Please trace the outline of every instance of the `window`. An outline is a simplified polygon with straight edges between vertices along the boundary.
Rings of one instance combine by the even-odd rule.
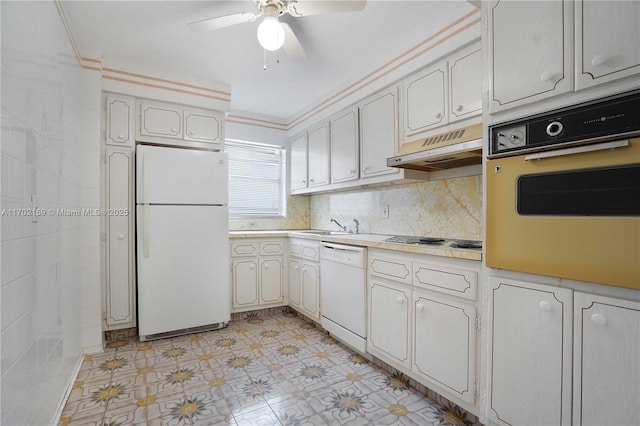
[[[285,176],[285,149],[280,146],[236,140],[225,140],[225,150],[229,158],[229,214],[230,218],[255,217],[286,217]]]

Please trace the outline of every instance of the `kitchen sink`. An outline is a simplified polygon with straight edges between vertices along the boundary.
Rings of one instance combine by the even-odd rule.
[[[351,233],[343,231],[335,231],[315,230],[303,230],[299,231],[295,231],[298,232],[315,235],[350,235]]]

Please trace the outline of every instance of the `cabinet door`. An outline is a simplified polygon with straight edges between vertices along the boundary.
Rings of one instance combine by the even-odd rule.
[[[574,299],[575,312],[574,349],[574,424],[585,425],[640,425],[639,396],[640,392],[640,303],[620,300],[576,292]]]
[[[363,102],[360,107],[360,132],[361,154],[361,178],[390,173],[398,173],[400,170],[385,166],[387,158],[395,155],[398,146],[397,115],[397,86],[378,93]]]
[[[169,106],[149,104],[150,103],[141,103],[141,115],[140,132],[142,136],[150,136],[182,139],[182,110]]]
[[[371,279],[369,293],[369,332],[368,347],[369,351],[391,362],[399,364],[407,368],[411,367],[410,351],[409,328],[410,315],[409,306],[411,302],[411,291],[407,289],[382,281]]]
[[[106,207],[108,211],[113,210],[123,214],[110,214],[105,217],[106,247],[106,329],[113,329],[135,326],[136,288],[134,259],[135,261],[134,240],[133,203],[134,153],[129,150],[106,149]]]
[[[576,17],[576,88],[580,89],[604,83],[621,78],[640,74],[640,28],[638,24],[640,20],[640,2],[634,1],[622,1],[613,3],[600,1],[585,1],[577,0],[575,5]]]
[[[421,132],[448,123],[447,108],[448,77],[447,62],[443,62],[435,66],[419,72],[407,78],[403,81],[404,115],[404,131],[405,141],[411,136]]]
[[[289,297],[289,303],[296,307],[301,308],[301,275],[300,262],[296,260],[289,260],[288,265],[288,275]]]
[[[450,81],[449,100],[449,121],[453,122],[475,116],[481,114],[482,110],[482,81],[481,50],[480,46],[475,46],[469,50],[466,50],[450,58],[449,63],[449,77]]]
[[[449,391],[460,398],[472,404],[475,400],[474,388],[475,377],[476,330],[475,326],[476,310],[474,306],[468,304],[460,303],[426,293],[414,292],[413,297],[414,320],[413,335],[413,370],[428,381]]]
[[[240,308],[250,306],[256,306],[259,304],[258,295],[258,280],[257,259],[240,259],[233,261],[233,304],[234,308]]]
[[[135,102],[134,98],[118,95],[112,95],[110,94],[106,96],[106,120],[105,143],[108,145],[114,145],[134,147]]]
[[[489,415],[492,420],[501,424],[518,425],[567,425],[571,423],[571,412],[572,296],[571,290],[491,277],[489,281],[490,289],[489,304],[490,324],[487,341],[490,342]]]
[[[302,289],[302,308],[312,317],[318,319],[319,317],[319,264],[303,263],[302,266],[301,285]]]
[[[308,169],[309,187],[314,187],[329,184],[329,160],[330,140],[329,123],[325,123],[308,131]]]
[[[184,140],[198,142],[202,142],[219,145],[223,144],[223,122],[221,114],[186,109],[183,114],[184,116]]]
[[[496,111],[557,95],[573,89],[573,16],[573,3],[569,0],[557,1],[492,1],[488,8],[489,34],[489,56],[491,89],[490,94],[490,110]]]
[[[330,139],[331,143],[330,157],[331,171],[331,182],[334,183],[355,180],[359,178],[359,157],[358,153],[359,143],[358,112],[356,108],[340,113],[332,122],[330,127],[331,135]]]
[[[267,304],[282,302],[282,260],[277,258],[272,259],[260,259],[260,303]]]
[[[307,135],[305,133],[292,138],[290,145],[290,153],[291,163],[290,170],[291,174],[290,179],[290,188],[292,191],[298,189],[303,189],[307,187]]]

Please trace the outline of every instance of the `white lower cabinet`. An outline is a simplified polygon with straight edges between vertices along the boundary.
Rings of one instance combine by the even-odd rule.
[[[437,383],[466,401],[473,403],[475,399],[475,390],[476,328],[475,324],[476,316],[476,309],[474,305],[467,303],[462,303],[444,298],[428,292],[414,291],[412,307],[414,311],[413,334],[414,344],[412,370],[425,379]]]
[[[480,263],[475,261],[396,252],[370,248],[368,262],[369,335],[367,351],[471,412],[477,413],[477,376],[476,365],[478,321],[476,300],[478,276],[480,272]],[[467,291],[460,291],[460,279],[469,285]],[[450,294],[463,295],[455,298]]]
[[[278,239],[244,240],[231,240],[232,274],[232,308],[235,313],[259,308],[274,307],[283,305],[285,301],[284,292],[284,240]]]
[[[105,152],[105,207],[108,214],[104,216],[105,240],[105,296],[103,300],[104,320],[105,330],[136,327],[136,298],[134,230],[134,185],[134,152],[130,149],[107,148]]]
[[[573,425],[640,425],[640,303],[576,292],[574,292],[574,352]]]
[[[295,239],[290,239],[288,245],[288,253],[289,257],[288,264],[289,305],[303,314],[315,320],[320,320],[320,307],[319,303],[320,287],[320,273],[319,258],[320,246],[319,242],[311,240]]]
[[[489,282],[489,311],[491,315],[488,336],[490,347],[490,362],[488,413],[490,419],[498,424],[511,425],[571,425],[571,380],[572,290],[517,281],[490,277]]]
[[[503,425],[529,424],[544,425],[640,425],[640,302],[630,301],[580,292],[571,289],[501,278],[490,277],[488,307],[491,314],[487,337],[489,349],[488,417],[492,422]]]
[[[369,331],[368,348],[369,352],[382,358],[399,364],[407,368],[411,367],[409,331],[410,327],[410,317],[411,289],[406,287],[390,283],[380,279],[374,278],[369,281]]]

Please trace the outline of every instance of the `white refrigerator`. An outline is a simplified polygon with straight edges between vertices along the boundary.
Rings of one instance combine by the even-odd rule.
[[[188,329],[209,327],[218,328],[225,326],[230,320],[230,270],[228,228],[228,167],[226,154],[218,152],[139,145],[136,150],[136,211],[138,331],[142,340],[182,333]]]

